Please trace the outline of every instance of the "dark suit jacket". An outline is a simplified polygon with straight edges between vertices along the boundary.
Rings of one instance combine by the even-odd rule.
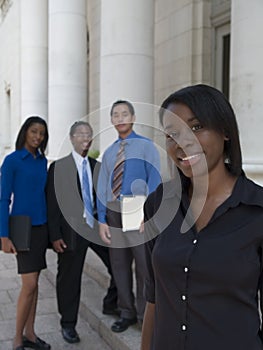
[[[63,238],[66,242],[70,250],[75,248],[76,232],[87,240],[96,243],[101,243],[97,230],[97,223],[93,230],[87,225],[83,217],[83,205],[80,182],[76,165],[72,155],[71,154],[52,163],[49,168],[46,191],[47,193],[47,202],[48,224],[50,240],[51,242]],[[95,160],[91,158],[88,158],[91,167],[93,182],[93,192],[94,202],[96,206],[96,187],[100,164]],[[96,208],[95,206],[94,215],[96,218]]]

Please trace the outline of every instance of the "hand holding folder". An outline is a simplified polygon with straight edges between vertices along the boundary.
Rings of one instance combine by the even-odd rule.
[[[19,215],[15,216],[10,216],[9,219],[9,237],[10,239],[13,243],[17,251],[29,251],[30,249],[31,233],[31,218],[28,216]]]
[[[147,196],[141,195],[122,195],[121,198],[121,209],[122,227],[122,231],[124,232],[128,231],[139,230],[142,222],[143,220],[143,208],[146,197]]]

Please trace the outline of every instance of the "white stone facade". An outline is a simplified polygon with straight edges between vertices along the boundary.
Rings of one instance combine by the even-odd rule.
[[[158,106],[166,96],[180,87],[201,82],[210,84],[227,93],[235,109],[240,128],[245,171],[258,182],[263,183],[263,155],[256,150],[263,149],[261,132],[263,128],[261,88],[262,77],[263,43],[261,39],[263,4],[261,0],[148,0],[63,0],[0,0],[0,157],[11,151],[20,125],[28,115],[37,114],[42,116],[48,121],[50,136],[48,155],[51,160],[68,152],[67,136],[69,127],[73,122],[87,115],[94,129],[95,137],[93,147],[102,152],[117,137],[110,124],[109,109],[111,103],[120,98],[134,102],[137,114],[137,130],[154,139],[162,149],[163,137],[159,131],[157,114]]]

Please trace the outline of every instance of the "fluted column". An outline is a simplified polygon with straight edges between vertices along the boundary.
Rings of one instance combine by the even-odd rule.
[[[48,0],[24,0],[20,2],[20,6],[21,44],[21,61],[20,59],[21,68],[21,122],[29,115],[35,114],[47,119],[48,105],[48,51],[47,47],[48,43]]]
[[[263,105],[262,90],[263,72],[262,68],[263,56],[263,48],[261,36],[263,29],[262,15],[263,11],[263,4],[262,0],[255,0],[251,1],[243,0],[232,0],[231,37],[231,91],[230,98],[234,106],[237,116],[239,124],[242,144],[244,167],[248,174],[263,184],[263,163],[262,142],[263,119],[262,116]]]
[[[49,3],[49,128],[50,132],[49,153],[49,157],[52,159],[62,155],[61,146],[68,135],[69,127],[74,121],[79,120],[85,116],[87,112],[87,37],[86,14],[86,0],[63,1],[59,0],[50,0]]]
[[[100,10],[98,13],[98,6],[92,1],[93,6],[90,6],[90,10],[101,17],[96,20],[93,17],[93,22],[97,23],[96,27],[90,27],[91,48],[90,46],[91,56],[90,67],[96,69],[97,75],[91,80],[90,93],[96,91],[97,95],[91,95],[91,110],[94,107],[101,109],[101,112],[93,116],[94,123],[98,118],[100,122],[100,150],[103,151],[116,136],[116,132],[103,133],[110,125],[109,107],[116,99],[127,99],[135,103],[135,107],[137,116],[137,122],[151,124],[153,116],[149,113],[145,113],[145,108],[141,111],[138,103],[153,103],[153,44],[154,0],[110,0],[101,0],[100,5]],[[93,40],[96,37],[100,39],[100,46],[98,47],[98,41]],[[145,133],[151,136],[152,132],[147,129]],[[95,56],[92,51],[97,53]],[[98,20],[100,25],[98,28]],[[96,30],[96,33],[91,31]]]

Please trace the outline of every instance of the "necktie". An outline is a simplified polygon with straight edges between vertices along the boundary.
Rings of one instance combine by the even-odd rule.
[[[87,224],[91,227],[94,227],[93,207],[91,199],[90,188],[88,175],[87,170],[87,161],[85,158],[82,163],[82,195],[84,204],[86,219]]]
[[[115,166],[113,172],[113,183],[112,190],[114,199],[117,199],[120,195],[122,182],[124,170],[125,156],[125,148],[126,142],[121,140],[119,150],[117,154]]]

